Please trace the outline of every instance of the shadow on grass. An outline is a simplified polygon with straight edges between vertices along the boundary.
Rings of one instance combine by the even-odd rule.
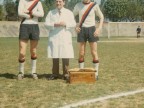
[[[0,73],[0,78],[4,77],[2,78],[13,79],[17,79],[17,75],[16,74],[6,73]],[[38,74],[38,78],[41,79],[47,79],[53,74]],[[26,74],[25,73],[24,78],[32,78],[32,75],[30,74]],[[61,74],[59,77],[59,79],[62,79],[63,78]]]
[[[0,72],[0,78],[3,77],[9,79],[15,79],[16,77],[16,75],[14,74],[9,73],[5,73],[1,74]]]
[[[4,77],[2,78],[12,79],[16,79],[17,77],[17,75],[16,74],[6,73],[0,73],[0,78]],[[51,74],[38,74],[38,78],[41,79],[45,78],[49,78]],[[31,74],[25,74],[24,77],[27,78],[32,78]]]
[[[48,79],[50,78],[52,74],[38,74],[38,78],[41,79],[45,79],[43,78]],[[56,79],[63,79],[63,75],[59,74],[58,78]]]

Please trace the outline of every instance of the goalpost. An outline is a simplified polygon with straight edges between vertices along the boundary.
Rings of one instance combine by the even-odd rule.
[[[110,38],[113,37],[136,37],[137,33],[136,32],[137,27],[140,26],[142,31],[141,32],[141,36],[144,36],[144,22],[104,22],[104,24],[102,30],[101,36]]]

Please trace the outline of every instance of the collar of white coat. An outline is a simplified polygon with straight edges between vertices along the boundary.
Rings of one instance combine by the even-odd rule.
[[[59,11],[62,12],[63,12],[65,8],[63,7],[60,9],[57,8],[58,13]]]

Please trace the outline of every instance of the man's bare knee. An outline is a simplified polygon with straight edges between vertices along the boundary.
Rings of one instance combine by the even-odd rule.
[[[19,62],[24,62],[25,60],[25,54],[24,53],[20,53],[19,56]]]
[[[85,53],[84,51],[81,51],[79,55],[81,56],[79,57],[84,57]]]

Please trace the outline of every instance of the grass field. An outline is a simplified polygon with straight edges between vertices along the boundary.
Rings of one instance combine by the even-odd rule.
[[[38,50],[37,52],[38,56],[37,67],[37,72],[39,76],[39,80],[34,80],[29,76],[31,63],[30,59],[29,48],[28,46],[26,59],[25,68],[26,77],[21,81],[16,81],[16,76],[18,72],[18,38],[0,38],[0,108],[56,108],[83,100],[96,98],[117,93],[131,91],[144,88],[144,38],[138,39],[119,39],[113,38],[109,39],[103,38],[101,40],[98,44],[99,45],[98,49],[100,62],[99,76],[99,80],[94,84],[69,84],[62,80],[58,80],[50,81],[47,80],[48,75],[51,74],[51,70],[52,64],[51,59],[47,59],[47,38],[42,38],[39,42]],[[81,108],[144,108],[144,93],[140,93],[135,95],[108,100],[91,104],[89,105],[79,107]],[[78,60],[78,51],[76,39],[74,37],[73,43],[75,54],[75,58],[70,60],[70,68],[74,68],[78,67],[77,58]],[[87,45],[87,53],[85,58],[86,64],[85,62],[86,67],[92,67],[92,59],[90,55],[90,51]],[[62,68],[61,71],[62,74]]]

